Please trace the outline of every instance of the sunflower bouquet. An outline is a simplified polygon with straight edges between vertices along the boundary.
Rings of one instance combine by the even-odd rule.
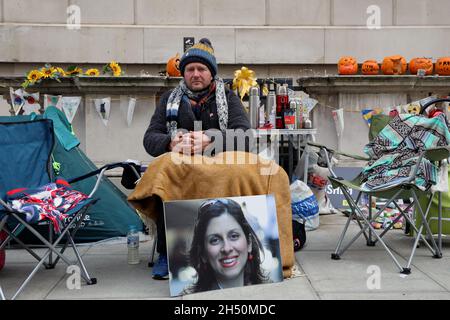
[[[49,64],[46,64],[45,66],[39,69],[35,69],[30,71],[26,74],[26,78],[22,85],[23,88],[27,88],[28,86],[37,84],[44,80],[48,79],[52,79],[60,82],[60,78],[66,75],[64,70],[63,69],[58,67],[54,67]]]
[[[61,82],[59,78],[66,77],[93,76],[100,76],[100,71],[95,68],[90,68],[85,71],[80,67],[75,65],[69,66],[66,70],[62,69],[64,68],[51,66],[50,64],[45,64],[45,66],[39,69],[34,69],[30,71],[26,74],[26,79],[21,85],[24,89],[30,86],[38,84],[45,80],[49,79],[54,80]],[[115,61],[112,61],[103,67],[103,74],[111,74],[114,76],[119,76],[123,74],[122,70],[119,64]]]
[[[111,74],[114,76],[118,76],[122,75],[122,70],[119,64],[115,61],[111,61],[110,63],[106,64],[103,68],[103,74]]]

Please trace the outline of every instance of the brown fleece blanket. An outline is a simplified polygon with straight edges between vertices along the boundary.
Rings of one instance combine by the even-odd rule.
[[[174,153],[166,153],[156,158],[152,161],[133,192],[129,195],[128,200],[135,208],[147,216],[155,220],[157,214],[155,210],[158,197],[165,201],[210,198],[274,194],[276,202],[280,244],[284,278],[290,277],[294,263],[291,202],[288,176],[284,170],[273,161],[267,161],[251,153],[239,152],[225,152],[212,157],[205,157],[200,155],[186,156]]]

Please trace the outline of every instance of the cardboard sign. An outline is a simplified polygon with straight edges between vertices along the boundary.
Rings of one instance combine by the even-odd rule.
[[[347,201],[344,196],[342,192],[339,188],[333,189],[331,185],[332,184],[328,184],[326,188],[326,192],[334,208],[339,209],[346,209],[350,208]],[[351,180],[357,176],[363,169],[360,167],[336,167],[332,169],[338,177],[342,177],[347,180]],[[359,193],[360,192],[350,189],[349,192],[353,199],[357,200],[356,199]]]
[[[193,46],[195,42],[195,38],[193,37],[184,37],[183,40],[183,52],[187,52],[185,51],[187,50]]]

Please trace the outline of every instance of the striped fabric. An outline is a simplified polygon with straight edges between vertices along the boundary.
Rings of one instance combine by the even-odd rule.
[[[450,134],[446,120],[445,115],[440,115],[434,118],[428,118],[421,116],[409,114],[400,114],[393,119],[379,134],[374,140],[365,146],[364,152],[372,159],[363,170],[363,174],[366,181],[363,185],[364,189],[373,190],[382,187],[400,184],[408,179],[414,168],[422,151],[429,148],[449,145],[450,141]],[[422,159],[418,173],[415,179],[415,184],[420,188],[424,190],[437,182],[438,168],[432,163],[426,159]]]

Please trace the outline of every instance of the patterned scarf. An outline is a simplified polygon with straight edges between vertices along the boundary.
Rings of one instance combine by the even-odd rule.
[[[186,84],[183,78],[177,87],[172,92],[168,99],[166,113],[166,121],[168,133],[170,133],[172,137],[176,135],[177,129],[178,109],[179,111],[180,102],[185,94],[190,99],[201,102],[204,97],[206,102],[209,92],[209,88],[200,92],[192,92],[186,85]],[[216,77],[212,85],[215,86],[215,93],[218,117],[219,117],[219,122],[220,130],[224,132],[227,128],[228,122],[228,106],[225,93],[225,88],[223,80],[217,77]]]

